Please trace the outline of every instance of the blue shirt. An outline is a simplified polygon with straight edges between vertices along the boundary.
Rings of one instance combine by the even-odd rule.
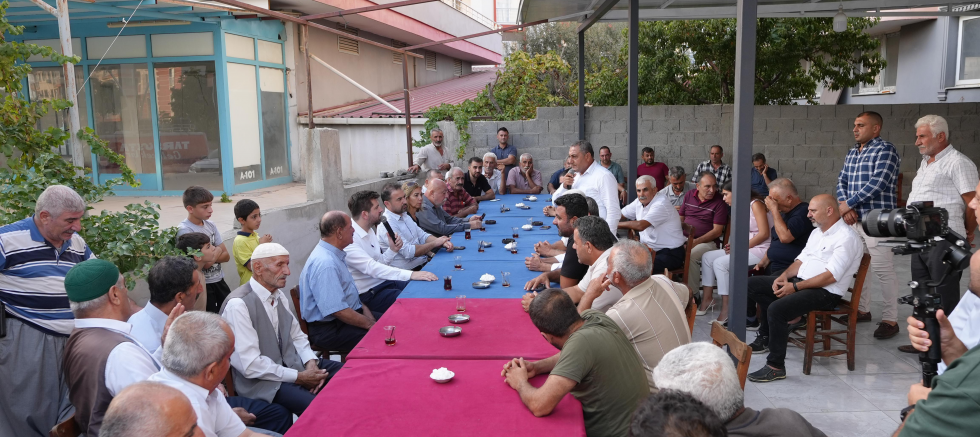
[[[843,201],[861,217],[869,211],[875,209],[895,209],[897,204],[896,188],[900,159],[896,149],[891,143],[877,137],[867,143],[861,151],[859,144],[854,146],[846,156],[844,165],[839,175],[836,193],[838,201]]]
[[[500,148],[499,142],[495,147],[490,150],[493,154],[494,153],[498,161],[513,156],[517,157],[517,152],[516,148],[512,145],[508,145],[504,148]],[[515,158],[515,164],[510,165],[506,165],[504,170],[503,175],[508,175],[512,168],[516,167],[517,161]]]
[[[814,228],[812,223],[807,216],[808,210],[808,202],[802,202],[787,213],[780,213],[788,229],[795,239],[789,243],[781,242],[774,226],[771,230],[771,244],[767,251],[767,257],[770,261],[769,272],[774,275],[778,274],[793,264],[804,248]]]
[[[549,181],[549,184],[553,186],[556,190],[561,182],[561,178],[567,173],[568,169],[562,168],[554,172]]]
[[[301,273],[299,281],[300,289],[300,311],[304,319],[308,322],[332,321],[336,318],[332,314],[346,309],[358,310],[362,307],[354,280],[345,263],[346,253],[321,239],[310,255]]]
[[[26,324],[47,334],[67,337],[74,328],[74,318],[64,286],[64,277],[74,265],[95,256],[81,237],[76,233],[58,249],[43,237],[31,216],[22,220],[0,227],[0,299],[6,306],[6,312]]]
[[[751,184],[752,190],[761,195],[765,196],[769,196],[769,189],[762,175],[753,167],[751,171]],[[770,181],[777,179],[777,174],[776,170],[770,167],[765,171]]]

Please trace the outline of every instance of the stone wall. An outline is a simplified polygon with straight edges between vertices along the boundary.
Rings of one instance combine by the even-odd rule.
[[[975,161],[980,160],[980,117],[977,103],[950,103],[946,104],[788,106],[756,106],[753,152],[764,152],[770,165],[782,176],[791,178],[799,187],[801,196],[807,199],[817,194],[833,192],[848,149],[853,143],[852,127],[855,116],[863,111],[876,111],[884,117],[882,137],[895,145],[902,157],[901,169],[904,174],[903,195],[907,195],[921,158],[914,144],[914,124],[922,115],[935,114],[943,116],[949,123],[951,144]],[[726,153],[724,161],[731,163],[733,106],[729,105],[704,105],[700,106],[642,106],[639,115],[639,150],[648,146],[655,150],[657,160],[672,166],[681,165],[691,174],[699,162],[706,160],[711,145],[722,145]],[[495,137],[497,128],[506,126],[519,153],[531,153],[535,158],[536,168],[542,171],[545,178],[560,167],[569,145],[577,139],[577,107],[538,108],[536,120],[470,122],[471,139],[464,156],[481,156],[497,143]],[[604,145],[610,147],[614,159],[625,168],[628,162],[627,107],[594,107],[586,109],[586,137],[596,149]],[[459,146],[459,135],[444,121],[447,145],[454,149]]]

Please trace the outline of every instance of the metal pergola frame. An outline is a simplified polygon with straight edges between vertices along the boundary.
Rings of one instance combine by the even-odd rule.
[[[751,177],[751,163],[753,135],[757,19],[761,17],[830,17],[835,15],[839,5],[849,17],[951,16],[980,15],[980,11],[956,11],[954,7],[977,2],[958,0],[942,2],[934,0],[804,0],[786,1],[758,0],[741,0],[717,1],[713,6],[697,0],[644,0],[642,9],[640,0],[594,0],[586,7],[576,11],[574,2],[559,4],[559,0],[521,0],[519,20],[527,19],[528,4],[539,2],[564,9],[557,13],[582,13],[577,31],[579,88],[578,125],[579,139],[585,140],[586,113],[585,80],[585,31],[600,21],[628,21],[628,114],[629,180],[636,180],[638,153],[638,93],[639,21],[654,20],[736,18],[736,65],[733,131],[733,194],[730,242],[732,254],[748,254]],[[745,334],[748,275],[732,274],[729,279],[730,294],[728,327],[744,342]],[[748,255],[730,257],[730,272],[748,272]],[[893,9],[945,5],[946,11],[916,12]],[[635,191],[628,190],[630,202],[635,199]]]

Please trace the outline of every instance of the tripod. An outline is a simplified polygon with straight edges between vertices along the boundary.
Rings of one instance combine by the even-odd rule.
[[[944,270],[938,279],[928,281],[923,284],[913,280],[908,284],[912,290],[912,294],[900,298],[899,303],[913,305],[913,317],[923,322],[927,333],[932,341],[927,352],[919,352],[919,358],[922,368],[923,386],[930,387],[932,380],[938,373],[938,365],[942,359],[940,335],[940,325],[936,317],[936,312],[942,308],[942,299],[937,289],[953,271],[962,271],[969,266],[971,252],[963,247],[966,239],[952,231],[948,231],[941,237],[925,242],[908,242],[903,245],[892,249],[894,253],[903,255],[921,252],[930,248],[935,248],[936,243],[944,239],[953,243],[950,247],[944,250],[943,260]]]

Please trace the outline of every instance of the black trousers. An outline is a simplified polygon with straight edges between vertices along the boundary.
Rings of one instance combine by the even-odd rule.
[[[653,264],[653,270],[654,274],[663,274],[664,269],[671,270],[680,268],[684,265],[684,260],[686,253],[683,245],[679,247],[671,249],[663,249],[656,251],[656,255]]]
[[[289,411],[289,412],[298,416],[302,414],[316,396],[307,389],[297,384],[283,382],[278,391],[273,399],[273,403],[280,405]],[[343,363],[329,360],[325,358],[321,358],[318,363],[318,367],[328,371],[327,383],[343,366]],[[321,394],[326,388],[326,383],[320,392]]]
[[[360,301],[369,308],[372,312],[385,313],[390,306],[394,303],[402,291],[407,285],[409,281],[397,281],[387,280],[368,291],[359,295]]]
[[[771,287],[778,276],[755,276],[748,279],[748,294],[750,298],[759,304],[761,311],[759,315],[760,321],[760,328],[757,335],[768,337],[769,354],[767,358],[767,364],[774,368],[785,369],[785,359],[788,340],[790,332],[788,322],[793,319],[815,310],[830,310],[837,306],[841,297],[822,288],[816,289],[802,289],[782,298],[777,298]]]
[[[936,246],[927,249],[922,252],[912,255],[911,266],[911,278],[923,285],[926,281],[938,280],[946,268],[942,262],[945,250],[952,246],[948,241],[939,241]],[[963,272],[951,272],[937,288],[937,292],[941,295],[943,310],[948,317],[960,300],[960,280]]]
[[[217,282],[206,284],[206,311],[218,314],[224,301],[231,292],[232,291],[223,278]]]
[[[309,338],[310,342],[325,351],[335,351],[348,352],[352,350],[368,332],[367,330],[356,326],[346,324],[338,319],[336,319],[326,322],[316,322],[308,323]],[[371,311],[376,320],[382,316],[381,312]],[[363,313],[363,308],[356,311]]]
[[[262,400],[246,398],[239,396],[225,398],[229,406],[233,408],[240,407],[257,417],[252,427],[275,432],[284,435],[293,424],[293,413],[288,410],[283,406],[278,404],[266,402]]]

